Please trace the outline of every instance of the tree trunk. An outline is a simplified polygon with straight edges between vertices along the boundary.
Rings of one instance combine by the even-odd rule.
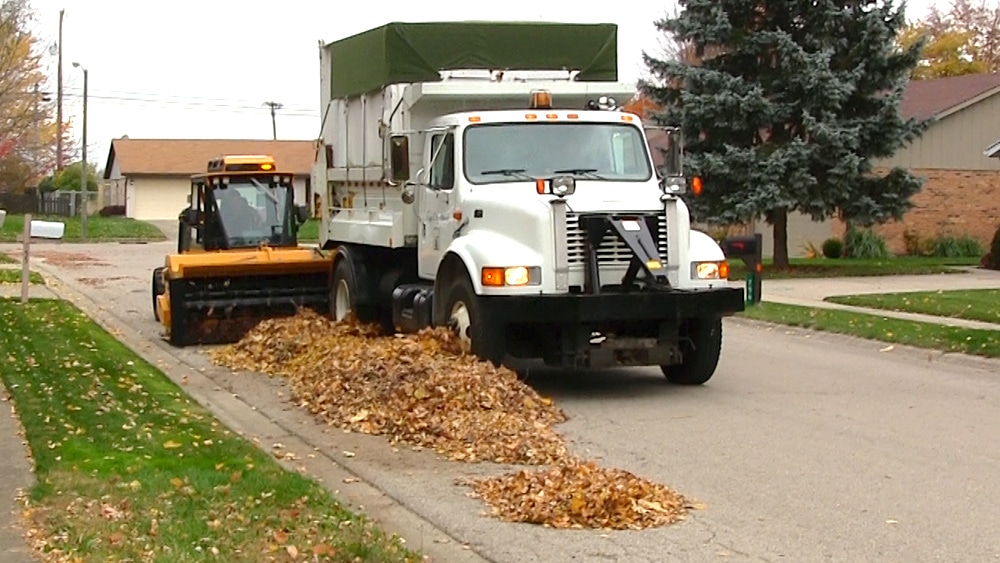
[[[771,216],[773,228],[773,266],[776,268],[787,269],[789,265],[787,238],[787,223],[788,213],[787,208],[782,207],[776,209],[771,212]]]

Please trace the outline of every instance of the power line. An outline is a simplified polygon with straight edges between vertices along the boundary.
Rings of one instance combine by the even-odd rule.
[[[109,103],[113,102],[117,104],[122,102],[140,106],[164,108],[164,106],[171,106],[171,109],[190,109],[199,111],[237,113],[260,113],[260,107],[219,104],[205,104],[197,102],[187,102],[179,100],[160,100],[118,97],[114,96],[105,96],[87,95],[90,101]],[[319,113],[312,110],[301,109],[282,113],[283,116],[292,117],[300,117],[319,118]],[[76,94],[64,94],[64,97],[77,98],[83,97]]]
[[[201,101],[197,98],[175,99],[157,98],[155,95],[138,97],[88,93],[88,98],[93,99],[139,102],[154,104],[175,104],[194,107],[211,107],[241,109],[254,110],[259,110],[260,106],[231,103],[209,103],[205,101]],[[291,106],[286,109],[292,112],[302,114],[307,113],[318,116],[318,110],[302,107]],[[81,97],[80,93],[68,92],[63,96]],[[274,109],[280,109],[284,107],[281,103]]]

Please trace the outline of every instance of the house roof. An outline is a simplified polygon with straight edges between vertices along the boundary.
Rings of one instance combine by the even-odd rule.
[[[1000,93],[1000,72],[990,74],[976,74],[910,81],[906,88],[900,110],[905,118],[913,117],[920,119],[936,116],[940,119],[993,95]]]
[[[113,163],[117,160],[121,176],[140,175],[190,175],[205,171],[209,159],[229,154],[265,154],[273,156],[279,170],[289,171],[296,174],[309,175],[316,155],[316,142],[311,140],[277,140],[203,139],[135,139],[125,137],[112,140],[105,171],[105,179],[110,178]]]

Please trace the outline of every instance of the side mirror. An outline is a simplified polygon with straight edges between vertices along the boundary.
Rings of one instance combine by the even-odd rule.
[[[303,205],[296,205],[295,208],[297,222],[300,224],[305,223],[309,218],[309,211],[307,206]]]
[[[409,169],[409,138],[405,135],[392,135],[389,140],[390,146],[390,171],[391,179],[395,182],[405,182],[410,178]]]

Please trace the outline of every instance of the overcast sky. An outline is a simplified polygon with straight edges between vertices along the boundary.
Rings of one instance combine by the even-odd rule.
[[[661,38],[652,23],[673,8],[673,0],[635,0],[619,3],[591,3],[613,9],[585,9],[586,2],[507,0],[500,2],[409,1],[382,0],[364,5],[333,1],[286,0],[282,2],[251,0],[175,0],[164,2],[141,0],[29,0],[36,14],[35,28],[49,45],[56,43],[60,8],[65,10],[63,25],[64,114],[75,120],[74,136],[80,138],[83,72],[71,64],[76,61],[88,69],[88,161],[104,166],[112,138],[128,135],[133,138],[271,138],[271,117],[264,101],[280,102],[284,107],[277,114],[278,139],[310,139],[319,136],[319,85],[318,46],[393,21],[520,20],[591,23],[606,22],[618,24],[619,80],[634,82],[643,72],[641,52],[658,53]],[[909,19],[920,17],[935,0],[910,0]],[[45,63],[54,93],[58,63],[55,56],[46,56]]]

